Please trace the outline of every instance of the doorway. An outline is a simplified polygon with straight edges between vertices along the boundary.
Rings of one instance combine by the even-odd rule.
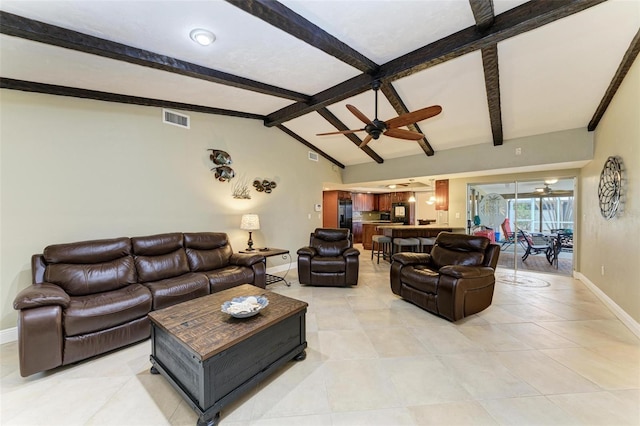
[[[547,179],[468,184],[468,201],[467,212],[468,234],[485,235],[501,246],[499,264],[502,268],[559,274],[571,276],[574,270],[573,233],[575,217],[575,178]]]

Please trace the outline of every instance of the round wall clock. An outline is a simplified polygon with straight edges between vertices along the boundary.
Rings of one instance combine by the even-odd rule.
[[[623,167],[621,158],[616,156],[610,156],[606,161],[602,170],[598,187],[598,195],[601,214],[605,219],[609,220],[616,216],[620,205],[620,201],[622,193],[622,173]]]
[[[478,215],[480,218],[481,224],[491,228],[497,228],[502,224],[507,214],[507,202],[500,194],[490,193],[483,197],[478,206]]]

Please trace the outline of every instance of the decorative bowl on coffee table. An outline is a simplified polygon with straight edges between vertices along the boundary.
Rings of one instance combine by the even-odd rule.
[[[236,318],[246,318],[251,317],[257,314],[269,304],[269,302],[267,298],[263,296],[243,296],[234,298],[230,301],[224,302],[221,306],[221,311]]]

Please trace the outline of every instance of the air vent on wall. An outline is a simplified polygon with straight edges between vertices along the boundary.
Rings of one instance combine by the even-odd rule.
[[[319,159],[319,155],[316,152],[310,151],[308,153],[308,159],[312,161],[316,161],[316,163]]]
[[[190,116],[165,109],[163,109],[163,123],[169,124],[188,129],[190,128]]]

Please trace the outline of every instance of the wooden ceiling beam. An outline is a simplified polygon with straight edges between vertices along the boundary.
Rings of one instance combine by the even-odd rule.
[[[311,100],[290,105],[268,115],[264,125],[271,126],[276,125],[364,92],[369,89],[372,81],[377,79],[383,82],[392,81],[415,73],[474,51],[489,47],[510,38],[579,12],[601,3],[606,0],[557,0],[553,1],[530,1],[496,16],[493,25],[481,34],[474,25],[381,65],[379,71],[373,75],[362,74],[312,96]]]
[[[183,103],[157,99],[140,97],[71,87],[40,83],[6,78],[0,78],[0,88],[62,96],[66,96],[110,102],[146,106],[167,108],[211,114],[229,116],[259,120],[264,120],[264,116],[258,114],[254,114],[238,111],[217,108]]]
[[[640,30],[638,30],[624,56],[608,88],[588,125],[588,131],[594,131],[602,118],[618,89],[639,53],[640,53]]]
[[[252,80],[145,50],[103,39],[82,33],[15,15],[4,11],[0,11],[0,33],[64,48],[143,66],[220,84],[304,103],[310,99],[307,95]]]
[[[493,23],[495,18],[493,2],[492,0],[469,0],[470,5],[476,22],[476,26],[478,30],[482,32],[488,29]]]
[[[410,112],[391,83],[386,83],[381,85],[381,90],[396,112],[399,115],[405,114]],[[423,150],[427,156],[431,156],[435,154],[425,135],[424,138],[416,141]],[[407,126],[409,130],[424,134],[417,124],[415,123]]]
[[[299,142],[311,149],[340,168],[344,169],[345,165],[341,163],[332,157],[316,147],[312,144],[288,128],[283,125],[278,125],[274,127],[276,127]]]
[[[321,108],[316,111],[318,113],[329,122],[338,130],[341,131],[350,130],[347,126],[338,119],[335,115],[325,108]],[[368,146],[364,146],[366,147],[361,148],[365,153],[375,161],[380,164],[384,162],[384,161],[373,149]],[[363,141],[354,134],[350,133],[344,135],[359,148],[359,147],[362,142]]]
[[[229,3],[287,33],[363,72],[368,73],[376,72],[378,65],[324,30],[280,3],[272,0],[224,0]]]
[[[493,142],[494,146],[503,145],[503,131],[501,115],[500,83],[499,74],[499,69],[498,52],[497,43],[487,47],[483,47],[481,51],[488,108],[492,132]],[[474,15],[478,32],[482,33],[488,31],[495,21],[494,8],[492,0],[469,0],[470,5]]]
[[[481,49],[482,56],[488,107],[494,146],[503,145],[503,131],[501,115],[500,83],[499,78],[498,54],[497,45]]]

